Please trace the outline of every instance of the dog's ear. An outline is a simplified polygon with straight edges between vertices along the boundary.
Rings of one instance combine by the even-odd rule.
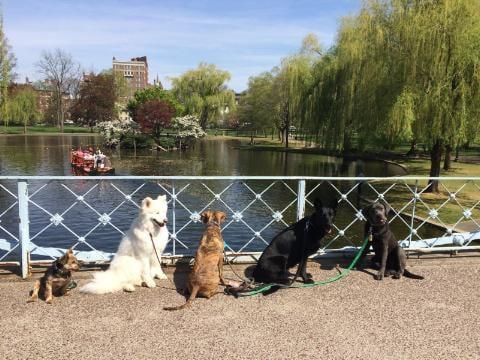
[[[212,215],[212,211],[211,210],[207,210],[207,211],[202,212],[201,217],[201,219],[203,223],[207,223],[209,222]]]
[[[368,223],[368,215],[370,211],[370,210],[372,207],[372,205],[367,205],[367,206],[361,209],[361,212],[364,217]]]
[[[382,204],[384,206],[385,210],[385,213],[388,217],[388,215],[391,210],[391,206],[385,201],[383,201]]]
[[[321,209],[323,205],[321,200],[319,198],[315,198],[314,201],[314,208],[317,210]]]
[[[72,248],[70,248],[66,251],[66,255],[68,256],[72,256],[73,255],[73,251]]]
[[[166,195],[159,195],[157,198],[157,200],[161,200],[166,201]]]
[[[147,198],[143,199],[142,204],[142,208],[150,208],[152,205],[153,199],[149,197],[145,197]]]
[[[220,211],[216,211],[215,213],[215,217],[216,221],[220,224],[224,222],[226,219],[226,215],[225,213]]]

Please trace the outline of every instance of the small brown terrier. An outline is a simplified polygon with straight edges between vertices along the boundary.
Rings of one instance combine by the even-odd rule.
[[[68,291],[71,289],[72,279],[71,272],[79,269],[80,265],[73,253],[72,249],[68,249],[65,255],[54,261],[50,268],[48,268],[43,276],[35,282],[34,288],[27,302],[33,302],[37,300],[39,296],[39,292],[44,296],[46,303],[51,304],[54,296],[68,295]]]
[[[224,244],[220,229],[220,224],[224,222],[226,218],[225,212],[207,210],[201,214],[202,221],[206,224],[206,228],[202,237],[198,248],[196,254],[193,268],[189,275],[188,282],[188,290],[190,295],[186,303],[180,306],[174,307],[165,307],[164,310],[179,310],[190,306],[198,294],[208,299],[218,293],[218,287],[219,283],[223,285],[225,284],[223,277],[223,258]]]

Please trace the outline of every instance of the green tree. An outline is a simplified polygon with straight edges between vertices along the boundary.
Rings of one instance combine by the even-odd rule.
[[[134,97],[128,103],[127,107],[129,111],[132,118],[135,119],[136,110],[143,104],[149,101],[156,100],[160,100],[166,102],[175,109],[175,116],[180,116],[184,114],[184,109],[183,105],[179,102],[175,96],[171,91],[165,90],[159,87],[150,87],[136,92],[135,91]]]
[[[330,149],[349,151],[357,142],[357,148],[361,150],[370,143],[374,147],[391,148],[409,137],[412,143],[423,142],[429,147],[431,158],[430,176],[435,177],[440,175],[443,150],[447,151],[444,167],[448,169],[452,149],[468,139],[467,129],[475,128],[480,107],[479,92],[480,52],[480,2],[460,0],[373,0],[365,3],[358,15],[346,18],[342,21],[334,47],[318,59],[312,68],[313,79],[303,96],[302,124],[316,132],[321,144]],[[438,191],[438,181],[432,181],[428,191]]]
[[[227,107],[232,112],[235,108],[235,95],[233,91],[228,89],[226,83],[230,78],[230,74],[226,71],[221,70],[212,64],[201,63],[196,69],[190,70],[178,77],[172,79],[172,90],[177,99],[184,105],[186,114],[199,116],[201,128],[205,129],[209,123],[215,123]]]
[[[0,11],[0,116],[3,121],[5,126],[8,126],[7,105],[8,107],[8,87],[11,81],[15,78],[15,74],[13,70],[16,64],[16,58],[12,52],[3,28],[3,15]]]
[[[265,72],[259,75],[249,78],[248,89],[241,98],[238,108],[238,112],[239,120],[243,127],[243,128],[251,130],[251,141],[253,144],[256,131],[263,130],[273,127],[274,110],[273,109],[277,107],[280,99],[274,91],[274,86],[275,78],[273,72]]]
[[[9,119],[13,122],[19,123],[24,126],[24,133],[28,132],[27,131],[27,127],[40,119],[40,114],[38,110],[37,103],[36,95],[34,91],[30,89],[26,89],[15,92],[11,98],[8,103],[7,110],[7,119]]]

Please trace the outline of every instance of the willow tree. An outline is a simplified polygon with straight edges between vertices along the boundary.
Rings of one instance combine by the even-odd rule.
[[[282,141],[288,149],[289,144],[289,135],[290,127],[294,125],[297,126],[301,125],[301,120],[303,113],[304,105],[304,96],[306,89],[310,87],[310,83],[312,79],[311,72],[313,59],[309,53],[301,52],[289,57],[283,59],[280,66],[275,69],[275,78],[273,91],[277,94],[279,100],[273,110],[273,118],[277,128],[282,136]]]
[[[480,2],[460,0],[373,0],[365,3],[358,15],[343,19],[334,47],[314,64],[312,86],[306,91],[303,122],[321,134],[325,147],[347,152],[355,139],[359,150],[363,149],[368,143],[385,148],[392,148],[409,137],[413,144],[421,141],[430,148],[431,158],[430,176],[436,177],[440,175],[442,154],[446,149],[445,168],[449,167],[450,154],[453,148],[468,139],[469,129],[475,129],[479,112],[480,34]],[[438,182],[432,181],[428,191],[438,191]]]
[[[177,99],[181,102],[185,109],[186,114],[199,116],[201,128],[205,129],[209,123],[217,121],[221,115],[227,110],[232,111],[235,107],[235,93],[227,87],[226,82],[230,80],[230,76],[229,72],[219,69],[213,64],[201,63],[196,69],[190,70],[178,77],[172,79],[172,90]]]
[[[466,139],[466,130],[471,120],[476,121],[480,106],[478,89],[479,83],[480,61],[480,3],[476,1],[452,0],[441,1],[415,1],[406,10],[412,19],[410,27],[404,29],[416,52],[404,57],[407,68],[406,82],[415,92],[417,122],[414,127],[415,136],[422,139],[429,145],[431,162],[430,176],[435,177],[440,176],[442,153],[446,149],[446,169],[448,164],[453,147]],[[438,182],[431,180],[428,191],[438,192]]]
[[[27,131],[27,127],[40,119],[41,115],[38,109],[36,95],[34,91],[30,89],[26,89],[15,92],[9,101],[7,107],[6,118],[21,124],[24,126],[24,133],[28,132]]]
[[[4,125],[8,125],[7,107],[8,101],[8,87],[11,81],[14,79],[15,75],[13,71],[16,63],[15,57],[11,50],[11,46],[9,45],[7,37],[5,35],[3,27],[3,15],[0,11],[0,117],[4,120]]]

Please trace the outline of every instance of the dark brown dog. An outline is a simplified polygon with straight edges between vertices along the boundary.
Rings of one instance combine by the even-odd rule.
[[[378,280],[382,280],[387,275],[391,275],[395,279],[400,279],[402,275],[414,279],[424,279],[422,276],[414,274],[406,269],[406,254],[403,248],[399,246],[398,242],[389,226],[388,215],[390,209],[389,205],[382,202],[377,202],[362,210],[367,221],[365,227],[365,236],[372,235],[372,247],[375,254],[372,260],[373,264],[379,263],[379,268],[378,272],[374,277]],[[367,246],[362,254],[361,259],[365,256],[369,249]]]
[[[188,287],[189,297],[186,303],[180,306],[174,307],[165,307],[164,310],[179,310],[191,305],[197,295],[203,296],[208,299],[218,293],[218,287],[219,283],[223,285],[225,284],[223,277],[223,258],[224,244],[220,229],[220,224],[224,222],[226,218],[226,214],[224,212],[208,210],[201,214],[202,221],[206,224],[206,228],[202,237],[198,248],[196,254],[193,268],[189,275],[188,282]]]
[[[38,299],[39,293],[44,296],[46,303],[51,304],[54,296],[68,295],[68,292],[71,288],[72,280],[72,276],[71,272],[79,269],[80,265],[73,253],[72,249],[68,249],[65,255],[54,261],[51,267],[47,269],[44,275],[40,279],[36,281],[30,297],[26,302],[33,302]]]

